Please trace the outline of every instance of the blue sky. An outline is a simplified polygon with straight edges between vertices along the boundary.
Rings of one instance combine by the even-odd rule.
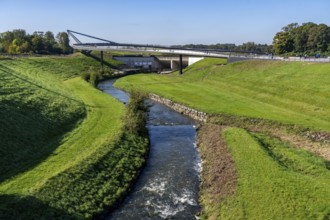
[[[289,23],[296,22],[300,23],[307,22],[324,23],[330,26],[330,0],[195,0],[79,0],[0,0],[0,32],[20,28],[30,33],[34,31],[51,31],[55,33],[69,29],[122,43],[138,43],[167,45],[197,43],[207,44],[222,43],[231,43],[240,44],[244,42],[251,41],[270,44],[274,35]]]

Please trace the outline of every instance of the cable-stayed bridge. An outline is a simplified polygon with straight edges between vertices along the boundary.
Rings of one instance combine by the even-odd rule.
[[[75,49],[85,51],[101,51],[101,62],[103,62],[103,51],[117,51],[128,52],[149,53],[164,54],[179,55],[179,65],[180,73],[182,74],[183,63],[182,58],[184,56],[205,57],[226,58],[229,62],[231,58],[234,60],[255,59],[274,59],[274,56],[264,55],[258,55],[250,53],[235,53],[228,51],[209,50],[203,49],[195,49],[183,48],[168,46],[153,45],[147,44],[137,44],[119,43],[89,35],[70,30],[67,30],[68,34],[74,39],[76,43],[71,46]],[[83,43],[78,39],[76,35],[78,35],[100,41],[103,43]]]

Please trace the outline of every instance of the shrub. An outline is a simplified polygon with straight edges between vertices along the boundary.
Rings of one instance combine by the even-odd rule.
[[[83,72],[81,75],[81,76],[84,80],[88,82],[95,87],[96,87],[98,81],[102,79],[103,79],[103,74],[102,76],[103,71],[98,69],[98,68],[90,66],[88,71],[87,72]]]
[[[143,92],[133,89],[130,93],[130,100],[127,107],[127,112],[124,117],[124,121],[126,130],[130,133],[132,134],[144,136],[147,132],[147,130],[145,126],[146,124],[146,108],[144,104],[144,101],[145,95]]]
[[[81,77],[86,81],[88,82],[95,87],[96,87],[97,83],[101,80],[107,78],[111,78],[109,77],[113,76],[113,72],[112,69],[100,69],[93,66],[90,66],[86,72],[81,73]]]

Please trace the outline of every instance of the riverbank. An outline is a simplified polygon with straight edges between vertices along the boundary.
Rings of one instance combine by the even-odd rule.
[[[195,214],[200,210],[198,200],[200,173],[199,165],[200,161],[196,146],[196,134],[195,125],[196,121],[163,105],[148,99],[144,101],[147,109],[147,127],[149,132],[150,146],[150,151],[147,163],[140,176],[131,191],[121,205],[108,216],[104,219],[143,219],[147,218],[156,219],[167,219],[171,218],[186,219],[193,219]],[[124,103],[128,103],[128,94],[113,87],[114,80],[102,82],[97,87],[103,91]],[[177,172],[172,172],[174,167]],[[141,130],[134,128],[135,131]]]
[[[201,156],[203,166],[200,194],[200,201],[203,207],[201,214],[201,219],[217,219],[220,215],[224,218],[231,216],[236,218],[237,216],[246,217],[249,215],[242,215],[243,210],[238,207],[234,208],[225,203],[226,201],[235,200],[240,203],[244,199],[242,194],[247,194],[244,181],[252,178],[250,175],[255,172],[252,168],[246,169],[244,163],[240,167],[234,162],[231,147],[225,137],[225,132],[235,126],[245,128],[240,131],[246,131],[254,141],[257,141],[258,148],[268,152],[270,159],[269,169],[278,169],[276,163],[287,171],[277,173],[280,176],[274,176],[276,183],[278,179],[287,179],[298,178],[292,176],[304,174],[301,179],[295,181],[297,185],[292,187],[296,190],[301,181],[311,175],[315,177],[315,181],[313,181],[300,190],[309,191],[316,185],[320,184],[330,176],[328,171],[329,167],[324,159],[329,160],[329,153],[328,148],[324,148],[328,142],[326,137],[321,138],[316,141],[307,136],[299,135],[296,130],[289,127],[268,121],[229,117],[230,118],[212,116],[205,113],[202,114],[189,108],[159,96],[149,95],[156,101],[166,105],[179,113],[194,117],[204,123],[198,128],[198,146]],[[251,208],[253,212],[257,211],[258,218],[266,218],[272,215],[277,216],[277,215],[294,217],[299,213],[283,210],[282,203],[280,206],[274,207],[268,211]],[[310,215],[309,211],[304,210],[304,203],[290,203],[290,205],[300,209],[300,219]],[[282,195],[275,192],[271,194],[267,189],[257,189],[262,196],[266,194],[274,199]],[[272,184],[266,180],[268,186],[262,186],[249,180],[249,184],[255,184],[259,187],[270,187],[274,190],[279,187],[277,185],[269,186]],[[264,170],[255,181],[260,182],[265,181],[263,175],[267,176],[268,170]],[[292,186],[286,186],[284,180],[281,189],[289,194]],[[248,179],[243,180],[238,178],[238,169],[242,170],[239,174],[246,173]],[[311,152],[318,154],[324,158],[322,159],[299,149],[305,149]],[[296,195],[297,201],[309,196],[301,193]],[[328,213],[327,208],[323,213],[321,210],[318,216],[327,216]],[[224,210],[228,209],[225,214],[219,211],[219,207]],[[254,160],[262,159],[257,155]],[[322,175],[314,176],[315,173],[319,173]],[[250,185],[248,190],[254,190]],[[313,166],[313,171],[310,170],[310,166]],[[236,139],[241,137],[234,135]],[[320,209],[316,205],[314,209]],[[209,122],[204,121],[207,117]],[[238,154],[243,152],[239,149]],[[320,199],[321,203],[326,200]],[[282,196],[283,201],[287,199]],[[204,117],[198,118],[201,114]],[[246,147],[244,143],[241,147]],[[304,170],[301,174],[300,169]]]
[[[202,179],[200,187],[200,201],[203,206],[203,209],[200,215],[205,219],[217,219],[219,205],[231,196],[233,196],[237,188],[237,173],[233,159],[222,134],[223,127],[210,124],[203,124],[198,131],[198,148],[201,155],[202,163]]]
[[[231,64],[227,66],[218,65],[213,61],[203,61],[189,68],[182,76],[172,74],[168,75],[139,75],[127,77],[119,80],[116,85],[123,88],[138,88],[147,92],[156,94],[181,105],[207,113],[208,117],[208,124],[201,127],[200,140],[201,152],[206,170],[203,174],[201,198],[203,207],[202,218],[254,218],[258,219],[309,218],[328,218],[330,205],[326,197],[330,197],[330,192],[326,186],[330,184],[329,171],[329,133],[330,127],[328,123],[327,103],[324,98],[328,76],[326,70],[327,64],[295,64],[255,61]],[[313,89],[313,97],[303,95]],[[231,157],[227,156],[222,157],[226,148]],[[313,152],[323,157],[321,158],[302,149]],[[308,71],[314,71],[313,77],[309,75]],[[217,193],[219,187],[225,190]],[[234,164],[234,169],[230,162],[231,158]],[[214,143],[210,143],[210,139],[215,139]]]
[[[115,205],[125,194],[131,186],[146,158],[148,143],[146,138],[130,134],[124,130],[125,124],[122,120],[126,111],[124,105],[115,99],[97,90],[80,78],[80,74],[89,70],[91,66],[96,69],[100,64],[93,60],[80,55],[70,57],[56,58],[37,58],[6,60],[2,60],[0,64],[0,74],[2,78],[1,93],[1,124],[6,126],[1,126],[1,151],[5,153],[1,156],[0,213],[0,219],[36,219],[40,218],[55,219],[63,218],[78,219],[90,219],[94,216],[100,215]]]
[[[240,127],[254,132],[265,133],[269,134],[275,137],[279,138],[283,141],[287,141],[292,145],[298,148],[302,148],[318,155],[329,161],[330,161],[330,132],[323,132],[315,131],[298,127],[285,125],[283,124],[261,119],[251,119],[244,117],[238,117],[226,115],[214,115],[199,111],[175,102],[169,99],[153,94],[149,94],[149,98],[159,103],[163,104],[180,113],[188,116],[200,122],[206,123],[207,122],[214,124],[225,126],[229,126]]]

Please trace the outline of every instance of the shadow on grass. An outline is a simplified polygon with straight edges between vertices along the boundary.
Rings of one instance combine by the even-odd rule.
[[[0,64],[0,78],[3,78],[0,84],[0,179],[0,183],[23,172],[31,169],[43,161],[52,154],[57,147],[61,144],[63,137],[67,132],[72,130],[86,115],[86,110],[82,102],[73,99],[69,97],[59,98],[60,94],[49,91],[21,76],[16,75],[11,71]]]
[[[101,58],[93,54],[89,53],[83,53],[84,55],[93,59],[101,63],[102,59],[101,61]],[[108,62],[103,59],[103,64],[113,69],[118,69],[118,67]]]
[[[43,161],[52,154],[61,143],[64,135],[75,127],[79,121],[80,117],[77,117],[65,122],[57,123],[47,118],[40,112],[36,109],[31,108],[14,102],[10,101],[8,102],[1,102],[0,111],[0,163],[0,183],[14,176],[31,169]]]
[[[57,96],[60,96],[64,98],[72,101],[77,103],[81,105],[84,105],[84,103],[80,100],[73,99],[73,98],[66,95],[60,93],[54,90],[52,90],[41,85],[35,82],[34,82],[26,77],[25,77],[22,75],[20,75],[12,70],[0,64],[0,71],[4,72],[6,74],[10,74],[11,76],[23,81],[33,86],[44,90],[50,93],[52,93]]]
[[[0,219],[13,220],[48,219],[83,219],[78,216],[73,216],[60,210],[52,208],[45,204],[41,201],[34,197],[30,196],[26,197],[22,197],[11,195],[0,195]]]

